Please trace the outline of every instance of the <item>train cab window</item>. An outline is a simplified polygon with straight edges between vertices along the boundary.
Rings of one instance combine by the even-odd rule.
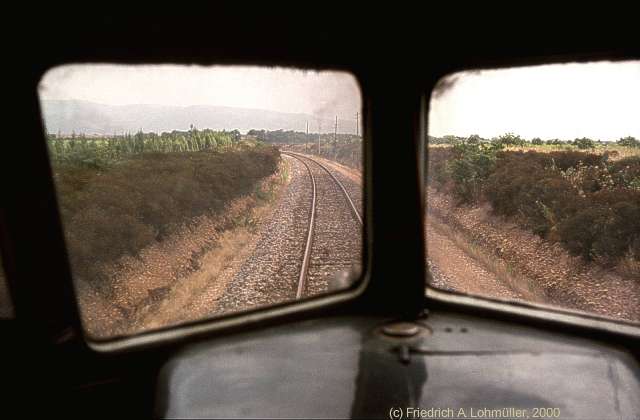
[[[502,69],[464,71],[450,75],[438,81],[430,99],[426,180],[426,222],[427,264],[431,270],[431,287],[472,295],[558,308],[636,324],[640,322],[640,128],[637,99],[640,94],[640,61],[558,64]]]
[[[49,152],[76,293],[85,330],[93,338],[110,338],[327,294],[353,284],[360,270],[362,252],[361,143],[361,97],[356,79],[350,73],[244,66],[112,65],[83,64],[55,67],[42,76],[39,92]]]

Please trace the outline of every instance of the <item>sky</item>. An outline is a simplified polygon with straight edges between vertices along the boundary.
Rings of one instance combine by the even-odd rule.
[[[528,139],[539,137],[543,139],[570,139],[586,137],[606,141],[616,140],[622,137],[633,136],[640,139],[640,61],[557,64],[506,69],[474,71],[456,73],[444,79],[442,84],[447,87],[434,91],[431,97],[429,120],[429,135],[437,137],[447,135],[469,136],[474,133],[488,139],[511,131]]]
[[[41,99],[73,99],[113,105],[149,104],[187,106],[192,105],[212,105],[271,110],[280,112],[303,113],[331,119],[336,115],[342,119],[355,120],[355,112],[361,112],[361,95],[355,78],[348,73],[331,71],[305,71],[294,69],[241,66],[132,65],[94,64],[75,64],[53,68],[44,75],[40,83],[39,90]]]

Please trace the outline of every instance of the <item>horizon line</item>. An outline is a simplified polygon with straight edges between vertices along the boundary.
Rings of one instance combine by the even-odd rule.
[[[187,105],[169,104],[147,103],[114,104],[112,104],[84,99],[66,98],[68,99],[52,98],[40,98],[40,101],[44,102],[51,101],[84,102],[98,105],[119,107],[132,106],[147,106],[170,107],[178,108],[201,107],[213,107],[237,109],[257,111],[263,111],[284,114],[299,115],[312,117],[314,119],[332,119],[336,116],[343,120],[356,122],[356,119],[348,119],[335,114],[330,114],[327,116],[317,116],[313,114],[302,112],[282,111],[262,108],[258,108],[235,106],[226,105],[204,104],[193,104]],[[362,110],[356,111],[356,112],[362,115]]]

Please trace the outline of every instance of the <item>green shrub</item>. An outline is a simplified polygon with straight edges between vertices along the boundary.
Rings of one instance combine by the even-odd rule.
[[[577,210],[573,216],[565,219],[559,226],[559,231],[562,241],[570,252],[590,260],[596,258],[613,261],[624,256],[629,250],[633,250],[640,239],[640,191],[634,191],[622,189],[604,190],[589,195],[587,205]]]
[[[496,138],[492,139],[492,143],[496,145],[503,146],[522,146],[526,144],[526,141],[519,136],[513,133],[507,133]]]
[[[545,236],[554,231],[559,220],[571,213],[580,197],[570,183],[559,176],[557,171],[543,166],[539,162],[523,159],[514,159],[507,162],[501,162],[496,170],[487,180],[485,188],[485,195],[496,214],[512,217],[525,227],[530,229],[538,235]]]
[[[640,140],[630,136],[619,139],[617,142],[618,145],[629,147],[640,148]]]
[[[581,139],[576,138],[573,142],[573,145],[577,146],[580,149],[591,149],[595,147],[595,143],[593,140],[586,138],[579,138]]]
[[[610,164],[610,170],[614,183],[616,187],[627,188],[636,190],[640,190],[640,156],[632,156],[634,157],[625,158]]]
[[[425,173],[425,180],[427,184],[434,187],[439,190],[444,188],[447,183],[450,182],[450,175],[447,170],[447,166],[450,160],[454,158],[454,151],[452,147],[428,147],[427,166]]]
[[[451,193],[461,202],[468,203],[486,199],[491,205],[494,213],[507,217],[535,233],[550,240],[559,242],[572,254],[611,265],[622,258],[638,258],[640,254],[640,156],[611,162],[604,156],[576,151],[560,151],[547,153],[514,151],[500,151],[501,143],[494,141],[493,146],[481,143],[477,144],[461,141],[453,147],[429,149],[429,181]]]
[[[497,146],[481,143],[461,143],[453,146],[453,152],[454,158],[449,161],[444,171],[449,174],[454,184],[453,191],[461,203],[472,203],[477,202],[481,195],[485,180],[490,176],[494,169],[496,161],[496,155],[501,146]]]

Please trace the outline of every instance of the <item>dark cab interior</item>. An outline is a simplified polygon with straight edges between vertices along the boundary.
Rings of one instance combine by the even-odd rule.
[[[499,409],[508,418],[518,418],[517,409],[560,408],[560,418],[591,419],[640,419],[640,330],[637,326],[525,304],[510,304],[427,288],[428,273],[425,264],[423,185],[426,119],[429,94],[441,76],[460,70],[574,61],[639,59],[637,39],[623,29],[606,37],[545,32],[531,39],[503,34],[511,25],[461,25],[464,39],[451,35],[456,25],[432,24],[406,12],[406,20],[362,18],[333,11],[290,15],[256,10],[241,13],[214,7],[160,15],[96,12],[80,17],[61,13],[30,18],[28,27],[38,35],[12,47],[7,102],[12,103],[0,156],[3,173],[0,215],[2,254],[15,316],[1,321],[4,412],[130,417],[315,418],[457,418],[459,409]],[[130,338],[94,341],[84,335],[79,318],[47,152],[37,92],[38,81],[46,70],[59,64],[87,62],[274,65],[350,71],[358,80],[363,97],[365,198],[363,279],[334,300],[288,304],[144,333]],[[454,414],[414,411],[437,409],[454,409]]]

